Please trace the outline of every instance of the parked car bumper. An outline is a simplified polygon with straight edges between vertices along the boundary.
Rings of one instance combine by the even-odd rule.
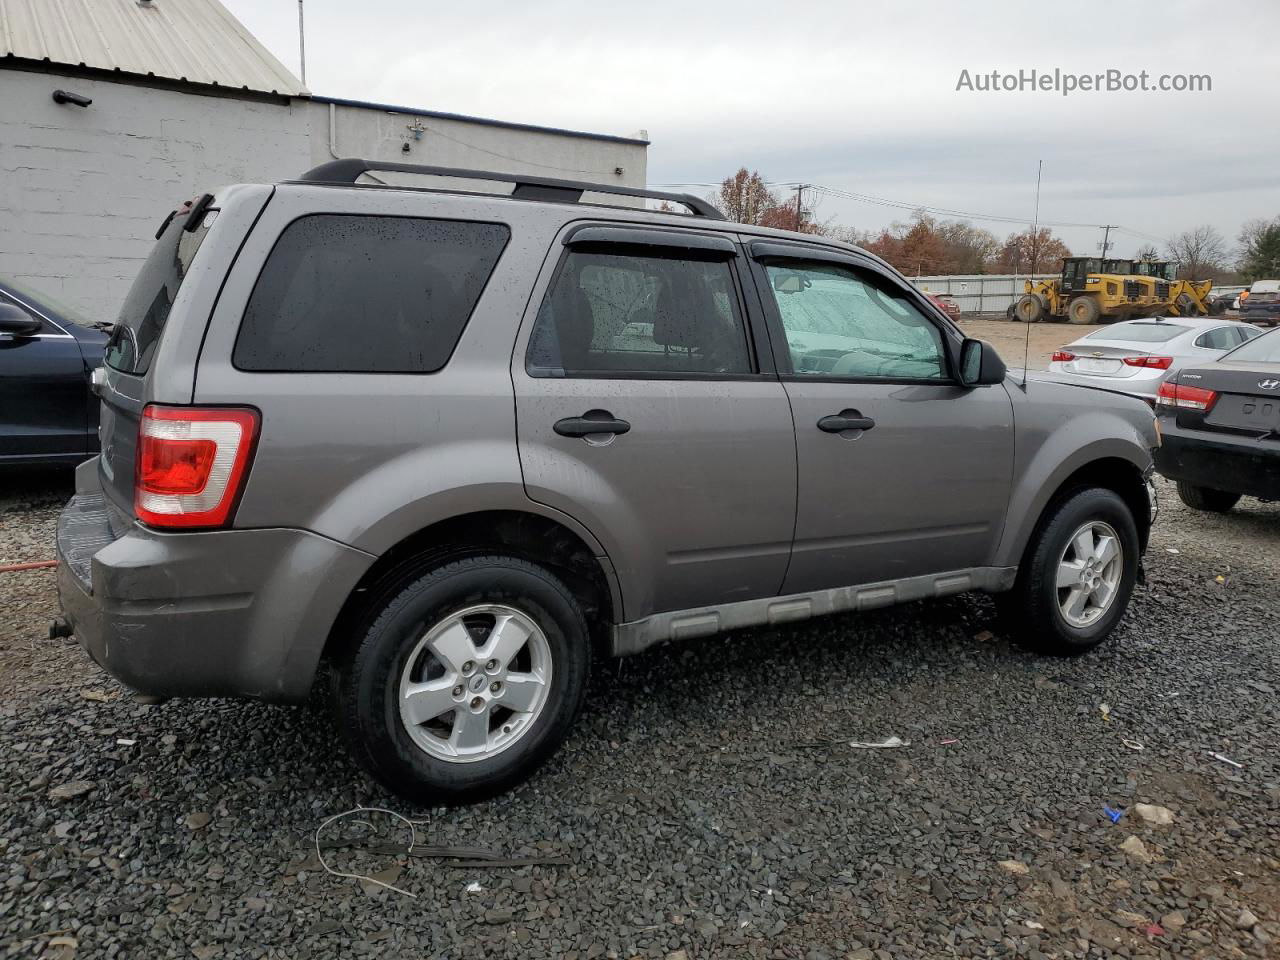
[[[1160,385],[1167,375],[1167,371],[1152,371],[1152,376],[1137,375],[1130,377],[1093,376],[1086,374],[1074,373],[1062,370],[1060,363],[1052,363],[1047,371],[1055,381],[1089,387],[1100,388],[1121,393],[1141,399],[1150,404],[1154,404]]]
[[[1241,310],[1239,319],[1244,322],[1268,327],[1280,324],[1280,304],[1275,304],[1262,309],[1245,309]]]
[[[120,518],[99,487],[96,461],[89,461],[77,471],[77,492],[59,518],[57,533],[57,580],[60,604],[81,645],[108,673],[142,693],[163,696],[230,696],[294,702],[307,695],[331,627],[347,597],[374,559],[365,553],[308,532],[290,529],[269,529],[160,533]]]
[[[1160,417],[1163,441],[1155,456],[1156,467],[1159,473],[1169,479],[1229,492],[1269,499],[1280,499],[1280,444],[1275,441],[1180,429],[1172,416]]]

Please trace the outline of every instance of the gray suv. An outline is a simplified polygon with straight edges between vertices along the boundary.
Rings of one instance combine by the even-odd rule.
[[[62,623],[105,670],[145,694],[303,700],[327,660],[341,734],[362,766],[387,787],[419,802],[462,802],[491,794],[524,779],[563,741],[581,705],[594,656],[633,654],[667,641],[977,590],[995,594],[1012,632],[1033,651],[1076,655],[1102,642],[1125,613],[1155,510],[1149,478],[1157,433],[1144,403],[1105,391],[1010,378],[991,347],[969,338],[882,260],[841,242],[731,223],[697,197],[510,175],[347,160],[327,164],[290,183],[230,186],[185,205],[163,223],[107,346],[101,389],[101,456],[83,465],[57,532]],[[474,192],[491,180],[512,184],[504,195]]]

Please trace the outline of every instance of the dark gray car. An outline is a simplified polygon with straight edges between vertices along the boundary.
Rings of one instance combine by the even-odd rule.
[[[351,161],[330,163],[294,183],[226,187],[183,208],[164,228],[126,303],[106,355],[101,457],[79,468],[77,493],[58,525],[59,585],[64,611],[85,649],[108,671],[147,694],[302,700],[327,658],[342,729],[356,758],[383,784],[426,802],[473,800],[523,779],[560,744],[581,704],[593,654],[629,655],[658,643],[973,590],[993,592],[1020,642],[1046,654],[1076,655],[1104,640],[1126,610],[1154,512],[1149,478],[1156,439],[1151,410],[1131,397],[1052,383],[1015,384],[989,346],[970,340],[883,260],[835,241],[730,223],[697,198],[465,171],[461,176],[515,183],[510,197],[356,183],[365,169],[446,176],[448,171]],[[583,202],[583,197],[655,196],[690,208],[691,216]]]

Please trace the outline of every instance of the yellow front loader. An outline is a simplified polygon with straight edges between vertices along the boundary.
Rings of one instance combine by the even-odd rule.
[[[1025,293],[1015,304],[1014,317],[1025,322],[1048,320],[1066,321],[1077,324],[1091,324],[1167,314],[1173,305],[1171,282],[1163,278],[1136,273],[1134,261],[1079,257],[1064,259],[1061,277],[1050,280],[1029,280],[1025,282]]]

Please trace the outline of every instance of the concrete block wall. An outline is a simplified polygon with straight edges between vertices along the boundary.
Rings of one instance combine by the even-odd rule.
[[[155,231],[167,212],[183,201],[223,184],[247,180],[274,180],[296,175],[308,166],[311,154],[305,103],[281,104],[195,94],[78,77],[0,69],[0,275],[43,291],[94,318],[113,318],[153,240]],[[54,89],[74,91],[94,99],[89,108],[56,104],[51,96]]]
[[[28,285],[95,318],[113,319],[166,213],[185,200],[232,182],[272,182],[295,177],[310,167],[330,159],[330,104],[317,101],[266,102],[0,67],[0,276]],[[333,106],[335,146],[340,155],[532,174],[642,186],[646,181],[644,145],[439,118],[421,117],[374,107]],[[88,109],[53,102],[54,89],[74,91],[94,99]],[[425,127],[419,140],[408,127]]]

